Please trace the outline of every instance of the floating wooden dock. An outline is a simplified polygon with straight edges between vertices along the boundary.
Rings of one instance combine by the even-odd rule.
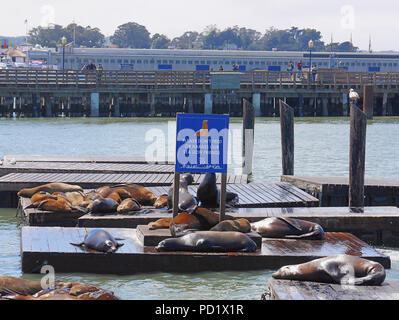
[[[4,163],[0,166],[0,177],[12,173],[117,173],[124,174],[145,173],[150,174],[165,173],[174,174],[174,165],[160,164],[125,163],[101,163],[93,162],[95,163],[87,162],[18,162],[14,164]]]
[[[320,200],[320,205],[324,207],[339,206],[348,206],[349,182],[349,177],[315,176],[296,176],[282,175],[281,181],[289,183],[311,194]],[[399,179],[387,178],[372,178],[366,177],[364,186],[365,192],[365,206],[399,206]]]
[[[335,284],[327,284],[311,282],[286,280],[270,279],[269,282],[269,286],[270,300],[399,300],[399,280],[387,280],[380,286],[354,286]]]
[[[133,216],[122,216],[118,215],[106,216],[93,216],[89,214],[83,217],[79,213],[71,215],[45,212],[35,209],[24,209],[31,204],[29,198],[20,198],[20,207],[22,210],[22,215],[27,225],[34,226],[74,226],[78,225],[78,218],[82,217],[79,223],[86,227],[96,226],[116,228],[120,227],[129,228],[136,228],[137,225],[144,224],[163,218],[172,216],[165,209],[156,209],[148,207],[144,207],[142,211]],[[318,206],[318,200],[301,190],[284,183],[278,183],[276,184],[238,184],[236,185],[230,184],[226,187],[228,191],[235,192],[239,195],[240,202],[237,207],[247,208],[252,207],[293,207]],[[162,186],[156,187],[147,187],[157,196],[168,193],[170,187]],[[190,186],[189,191],[195,196],[198,186]]]
[[[5,155],[2,160],[4,163],[17,162],[53,162],[86,163],[126,163],[143,164],[147,164],[148,162],[144,157],[136,156],[107,156],[103,155],[95,156],[72,156],[64,155],[60,156],[56,155],[14,155]],[[168,161],[162,161],[160,162],[155,162],[153,163],[167,164]],[[170,164],[174,163],[169,162]]]
[[[296,208],[231,208],[225,213],[240,218],[244,218],[252,222],[256,222],[269,217],[276,217],[281,216],[302,219],[320,224],[326,232],[348,232],[353,234],[369,244],[381,246],[382,245],[395,247],[399,247],[399,208],[395,207],[366,207],[364,213],[353,213],[346,207],[333,207],[329,208],[321,207],[308,207]],[[78,227],[100,228],[104,227],[113,228],[135,228],[139,225],[145,225],[162,218],[170,218],[172,215],[165,210],[146,210],[146,212],[131,216],[110,215],[106,216],[100,216],[84,215],[78,218]]]
[[[41,227],[23,227],[21,233],[22,273],[39,273],[42,266],[46,264],[53,266],[57,272],[72,272],[106,274],[128,274],[158,272],[191,272],[214,271],[276,269],[286,265],[304,263],[318,258],[345,253],[354,255],[381,263],[386,268],[390,268],[391,262],[389,257],[381,254],[373,248],[351,234],[341,233],[328,233],[325,240],[311,241],[307,240],[263,239],[262,248],[254,253],[224,253],[156,252],[155,247],[143,247],[137,237],[135,229],[106,229],[115,237],[124,239],[124,244],[115,254],[107,254],[86,251],[69,243],[79,243],[91,229],[81,228]]]

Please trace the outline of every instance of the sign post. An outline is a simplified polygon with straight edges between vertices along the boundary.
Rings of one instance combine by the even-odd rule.
[[[228,144],[229,120],[229,115],[187,114],[177,114],[176,155],[173,204],[173,211],[174,217],[178,212],[179,183],[180,173],[221,173],[220,212],[220,221],[224,220],[225,213],[227,172]]]

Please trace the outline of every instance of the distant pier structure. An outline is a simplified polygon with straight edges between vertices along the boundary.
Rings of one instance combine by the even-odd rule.
[[[314,82],[308,81],[306,71],[300,79],[297,74],[283,71],[233,71],[221,72],[199,71],[173,71],[169,70],[155,71],[112,71],[106,70],[98,72],[78,71],[14,69],[16,70],[0,70],[0,117],[136,117],[153,116],[174,117],[177,112],[228,114],[233,117],[242,117],[243,99],[250,101],[254,107],[256,116],[279,117],[279,98],[294,108],[295,117],[349,116],[349,90],[353,87],[360,95],[359,106],[363,103],[363,86],[372,86],[373,98],[368,97],[368,106],[374,116],[399,116],[399,73],[367,72],[346,72],[329,69],[320,69]]]

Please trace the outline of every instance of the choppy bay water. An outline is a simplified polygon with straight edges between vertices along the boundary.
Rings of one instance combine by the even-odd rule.
[[[155,134],[163,133],[166,142],[168,138],[168,119],[28,119],[8,120],[2,119],[0,123],[0,157],[9,154],[67,155],[98,155],[143,156],[148,148],[156,143]],[[57,274],[57,278],[69,281],[82,281],[110,289],[124,299],[258,299],[267,288],[267,282],[273,270],[247,272],[211,272],[195,274],[176,274],[162,273],[127,276],[83,274]],[[347,118],[304,119],[296,119],[295,128],[295,174],[300,175],[325,175],[340,176],[348,174],[349,141],[349,122]],[[371,177],[399,177],[399,118],[379,118],[369,122],[367,130],[366,175]],[[280,127],[278,119],[256,119],[255,135],[254,170],[253,178],[255,182],[269,182],[278,181],[281,170]],[[40,279],[38,275],[21,274],[20,245],[20,228],[18,227],[14,209],[0,209],[0,275],[19,276],[29,279]],[[234,156],[241,153],[239,144],[241,121],[233,119],[231,123],[232,135],[232,163],[230,171],[238,170],[240,164]],[[381,252],[390,256],[392,261],[392,269],[387,271],[387,279],[399,279],[399,249],[379,248]]]

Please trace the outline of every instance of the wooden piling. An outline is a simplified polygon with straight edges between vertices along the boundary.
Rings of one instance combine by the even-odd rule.
[[[225,220],[226,202],[226,197],[227,179],[227,174],[222,172],[221,177],[220,198],[220,222],[224,221]]]
[[[279,99],[280,109],[280,116],[281,134],[282,156],[282,169],[283,175],[294,175],[294,109],[287,104],[280,100]]]
[[[175,172],[174,176],[173,191],[173,200],[172,198],[173,204],[173,217],[176,217],[178,214],[179,210],[178,206],[179,202],[179,197],[180,179],[180,173],[176,172]]]
[[[242,151],[243,161],[242,166],[243,170],[243,174],[252,175],[253,165],[254,140],[255,113],[255,107],[245,99],[243,99],[243,130]]]
[[[368,120],[369,119],[373,119],[374,99],[374,89],[372,85],[365,85],[363,88],[363,111],[366,115]]]
[[[366,130],[367,124],[367,115],[355,106],[351,106],[350,111],[350,149],[349,180],[349,207],[356,212],[362,212],[364,207],[364,187],[365,165]]]

